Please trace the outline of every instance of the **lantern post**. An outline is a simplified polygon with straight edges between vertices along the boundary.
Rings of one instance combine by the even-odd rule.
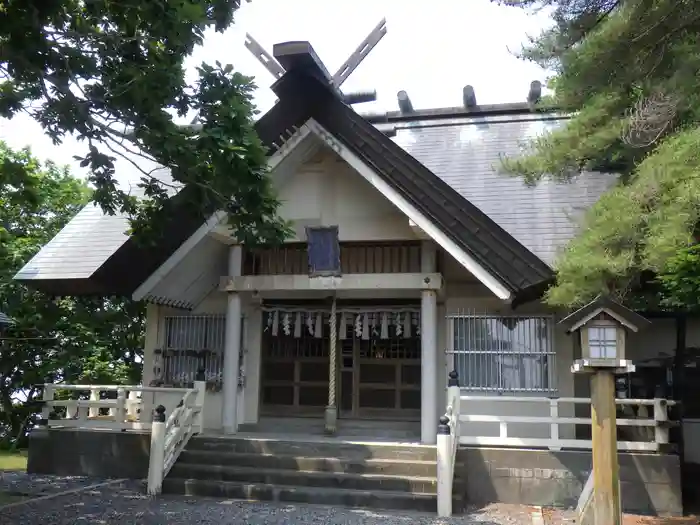
[[[592,512],[594,525],[620,525],[622,519],[617,441],[615,386],[615,375],[632,373],[635,369],[634,364],[626,358],[625,346],[628,332],[637,332],[651,323],[647,319],[609,298],[600,297],[559,322],[566,327],[568,333],[580,338],[582,357],[574,362],[571,369],[573,373],[590,374],[591,394],[592,443],[592,462],[593,488],[589,505],[584,506],[583,512]],[[585,516],[579,516],[581,522],[588,521]]]

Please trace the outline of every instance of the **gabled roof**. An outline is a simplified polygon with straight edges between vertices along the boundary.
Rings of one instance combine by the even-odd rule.
[[[380,176],[483,267],[515,293],[548,280],[553,276],[552,271],[545,263],[517,241],[490,218],[371,124],[346,105],[325,85],[312,74],[290,72],[272,88],[281,99],[291,98],[308,105],[309,117],[317,121],[372,168]]]
[[[296,52],[286,54],[286,73],[273,87],[280,101],[256,123],[256,130],[272,155],[281,144],[280,140],[312,118],[367,165],[446,236],[468,254],[515,295],[542,289],[554,277],[551,268],[466,198],[344,103],[328,83],[310,47],[295,42]],[[189,190],[185,188],[171,200],[176,222],[168,225],[167,233],[159,244],[143,247],[121,233],[123,240],[116,238],[114,250],[103,254],[104,262],[94,271],[69,278],[41,278],[41,260],[46,252],[56,255],[61,246],[52,247],[55,239],[19,272],[16,278],[53,294],[130,294],[202,225],[203,219],[199,210],[188,209],[187,196]]]

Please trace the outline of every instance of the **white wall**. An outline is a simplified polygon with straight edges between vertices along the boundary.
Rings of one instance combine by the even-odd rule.
[[[296,223],[296,236],[288,240],[292,242],[303,240],[304,227],[317,225],[326,226],[338,225],[340,241],[416,240],[416,236],[409,224],[408,218],[396,208],[368,182],[328,148],[324,147],[317,154],[304,164],[278,188],[279,198],[282,203],[279,213],[284,218]]]

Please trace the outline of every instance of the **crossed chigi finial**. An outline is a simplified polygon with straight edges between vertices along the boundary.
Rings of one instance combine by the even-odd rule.
[[[339,91],[341,86],[387,33],[386,20],[383,18],[368,35],[331,78],[330,83]],[[281,78],[286,72],[280,63],[255,40],[250,34],[246,33],[245,46],[268,71],[277,79]],[[376,90],[341,94],[345,103],[353,104],[376,101]]]

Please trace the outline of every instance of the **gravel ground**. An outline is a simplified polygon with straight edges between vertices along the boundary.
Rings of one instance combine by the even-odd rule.
[[[117,484],[34,502],[29,502],[0,511],[0,524],[10,523],[14,525],[127,525],[212,525],[216,524],[265,525],[279,524],[312,525],[531,525],[530,510],[524,507],[501,505],[470,511],[463,516],[450,519],[441,519],[432,515],[334,508],[322,506],[287,504],[259,503],[174,497],[149,498],[143,494],[142,484],[134,482],[122,482]],[[14,480],[15,486],[29,487],[34,481],[33,477],[21,475]],[[97,482],[83,478],[71,478],[76,484],[79,480],[84,486]],[[43,478],[42,482],[45,487],[50,478]],[[68,488],[64,483],[62,490],[69,490],[77,485]]]
[[[6,472],[0,471],[0,492],[4,492],[20,494],[37,497],[61,492],[91,485],[105,481],[92,478],[80,477],[47,476],[33,475],[27,475],[26,473],[13,471]]]
[[[700,524],[698,518],[693,516],[673,518],[653,517],[625,514],[623,517],[623,525],[696,525]],[[545,525],[573,525],[575,522],[575,512],[552,509],[544,509]]]

